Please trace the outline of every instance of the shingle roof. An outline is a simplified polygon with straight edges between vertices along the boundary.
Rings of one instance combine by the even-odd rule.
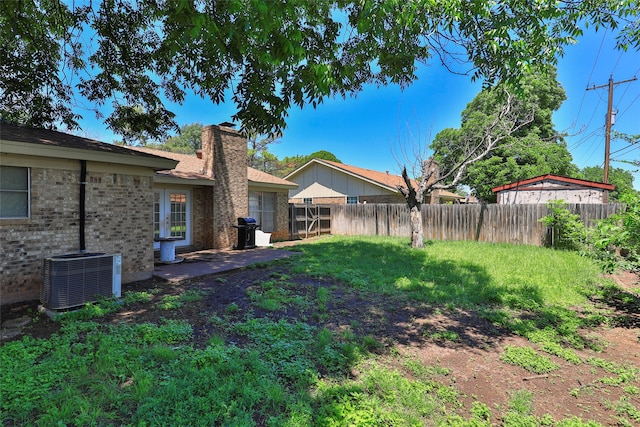
[[[288,175],[287,178],[295,174],[313,162],[325,165],[332,168],[337,169],[373,183],[395,192],[399,192],[398,187],[407,187],[401,175],[394,175],[387,172],[383,172],[362,168],[341,163],[322,159],[312,159],[310,162]],[[440,197],[447,200],[462,199],[465,197],[445,190],[440,190]],[[417,180],[411,179],[410,181],[414,188],[418,187]]]
[[[159,175],[170,177],[189,179],[205,179],[212,180],[215,178],[204,174],[205,163],[204,159],[201,159],[194,155],[170,152],[163,151],[144,147],[130,147],[133,149],[141,152],[150,153],[172,159],[179,162],[177,166],[172,170],[159,171]],[[248,180],[254,183],[271,185],[284,186],[293,188],[297,187],[297,184],[258,170],[248,166]]]
[[[157,155],[131,150],[128,147],[120,146],[52,130],[31,128],[0,122],[0,139],[7,141],[11,141],[43,145],[48,146],[87,150],[135,156],[140,156],[152,158],[158,157]]]
[[[332,161],[320,159],[314,159],[309,163],[314,162],[319,163],[337,169],[341,170],[349,174],[354,175],[395,192],[398,192],[398,186],[406,187],[404,180],[401,176],[391,174],[387,172],[383,172],[362,168]],[[417,188],[417,183],[413,180],[411,180],[412,184]],[[296,173],[295,172],[289,175],[290,176]]]
[[[194,155],[164,151],[145,147],[129,147],[132,149],[140,152],[152,154],[172,159],[179,162],[174,169],[161,171],[158,174],[163,176],[190,179],[198,179],[213,180],[213,177],[209,176],[204,173],[204,159],[199,159]]]
[[[248,167],[248,180],[255,183],[270,184],[282,186],[286,186],[292,188],[298,187],[298,184],[289,181],[250,167]]]

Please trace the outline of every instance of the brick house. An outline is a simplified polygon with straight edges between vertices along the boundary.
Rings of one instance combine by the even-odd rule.
[[[561,200],[567,203],[604,203],[604,194],[615,189],[614,185],[549,174],[532,178],[496,187],[491,190],[497,194],[497,204],[545,204],[550,201]]]
[[[404,195],[398,190],[398,186],[405,186],[402,176],[362,168],[331,161],[319,159],[313,159],[284,178],[298,184],[298,188],[289,191],[289,202],[296,204],[310,203],[315,204],[385,203],[383,204],[405,203]],[[443,190],[439,190],[439,203],[445,203],[454,201],[465,197]],[[427,202],[431,195],[426,195]],[[415,181],[414,188],[418,188]]]
[[[154,266],[154,236],[177,235],[185,238],[180,243],[196,249],[229,248],[237,239],[237,231],[231,227],[239,217],[250,216],[250,194],[255,198],[269,191],[283,194],[273,197],[278,208],[284,203],[283,213],[273,213],[275,237],[288,237],[288,224],[286,200],[288,190],[296,185],[247,170],[246,161],[247,139],[239,131],[223,126],[204,126],[202,138],[202,158],[176,159],[167,156],[165,152],[144,152],[54,131],[27,128],[1,123],[0,128],[0,259],[0,305],[39,298],[43,258],[82,251],[122,254],[122,283],[151,278]],[[271,210],[260,207],[253,214],[272,214]]]
[[[288,190],[298,187],[294,183],[246,166],[246,138],[233,129],[218,126],[203,128],[202,149],[195,155],[174,153],[139,147],[129,147],[140,152],[169,158],[179,162],[174,169],[157,171],[154,183],[154,237],[177,235],[185,238],[175,246],[187,246],[199,249],[206,248],[223,248],[232,246],[236,238],[236,231],[229,226],[237,223],[237,216],[247,216],[255,218],[262,231],[271,233],[273,240],[285,240],[289,238]],[[214,218],[209,211],[216,205],[209,202],[211,196],[217,201],[225,198],[232,192],[241,200],[247,200],[249,204],[242,208],[243,214],[225,217],[215,223],[212,230],[210,225]],[[224,135],[229,139],[233,147],[211,146],[219,137],[208,137],[209,130],[215,130],[214,135]],[[227,156],[218,156],[218,161],[230,158],[232,165],[216,164],[216,153],[225,153]],[[220,192],[218,195],[210,194],[210,190],[216,191],[216,186]],[[241,164],[235,164],[236,159],[245,159]],[[221,180],[228,181],[224,186],[218,185]],[[218,212],[216,217],[221,218],[222,212]],[[189,223],[188,218],[193,218],[193,224]],[[180,216],[184,218],[179,224]]]

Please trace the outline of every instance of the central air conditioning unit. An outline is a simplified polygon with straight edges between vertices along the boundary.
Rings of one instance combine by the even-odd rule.
[[[44,260],[42,282],[40,299],[44,306],[51,309],[64,309],[83,305],[89,302],[93,302],[102,297],[108,298],[121,296],[122,254],[80,253],[49,257]]]

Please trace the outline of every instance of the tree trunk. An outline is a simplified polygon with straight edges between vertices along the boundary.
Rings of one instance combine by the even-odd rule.
[[[424,241],[422,221],[422,217],[420,207],[420,205],[416,205],[411,208],[410,213],[411,235],[411,247],[414,248],[420,249],[424,248]]]

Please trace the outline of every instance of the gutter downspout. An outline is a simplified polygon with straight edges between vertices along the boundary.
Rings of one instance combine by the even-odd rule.
[[[86,214],[86,210],[85,206],[86,200],[86,179],[87,175],[86,164],[86,160],[80,160],[81,169],[80,172],[80,181],[79,204],[79,250],[82,254],[86,252],[85,232]]]

